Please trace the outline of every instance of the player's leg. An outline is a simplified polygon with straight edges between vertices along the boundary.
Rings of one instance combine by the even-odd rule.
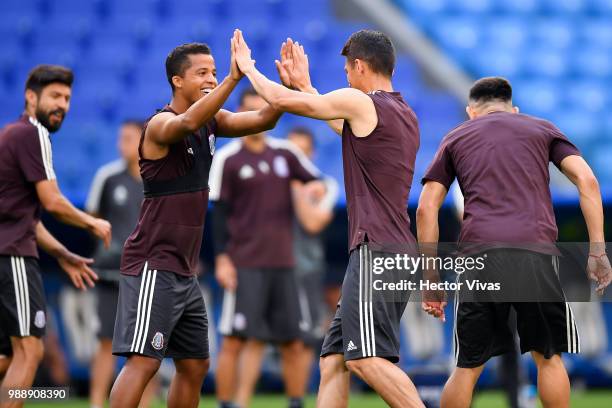
[[[484,365],[472,368],[468,368],[456,367],[444,387],[441,398],[440,406],[443,408],[467,408],[471,406],[472,397],[474,388],[479,377],[482,372]]]
[[[286,394],[290,401],[290,408],[298,408],[303,406],[303,399],[305,395],[303,364],[302,364],[304,348],[304,343],[300,340],[295,340],[285,343],[280,346],[282,371]]]
[[[369,357],[361,359],[346,361],[347,368],[354,374],[358,376],[374,389],[389,406],[394,408],[407,407],[424,407],[415,386],[405,372],[387,359],[378,357]]]
[[[2,256],[0,260],[0,304],[4,334],[10,336],[10,341],[12,352],[12,358],[5,375],[2,384],[2,388],[26,388],[31,386],[38,366],[42,359],[44,346],[41,338],[44,334],[46,324],[45,309],[45,300],[41,277],[36,259],[30,258]],[[21,407],[23,403],[16,403],[1,406],[14,407]]]
[[[112,340],[118,300],[118,287],[115,283],[105,282],[100,282],[96,285],[97,305],[98,318],[100,323],[100,329],[98,334],[99,344],[98,348],[92,362],[90,380],[90,408],[103,407],[108,396],[115,372],[116,361],[112,353]]]
[[[265,343],[261,341],[249,338],[246,342],[240,356],[239,362],[240,368],[240,372],[236,382],[235,400],[238,406],[243,407],[248,407],[261,372],[261,365],[263,360],[265,348]]]
[[[137,407],[148,384],[157,371],[169,345],[167,340],[173,336],[173,330],[183,313],[187,296],[192,286],[185,283],[185,278],[168,271],[150,270],[145,263],[143,272],[136,276],[121,275],[119,286],[119,297],[113,337],[113,354],[128,358],[112,388],[110,398],[110,407]]]
[[[143,393],[149,382],[157,372],[161,363],[160,359],[141,355],[131,354],[128,358],[112,388],[110,396],[110,407],[124,408],[125,407],[131,407],[135,408],[139,406]]]
[[[217,387],[217,398],[221,406],[231,406],[231,402],[239,395],[242,401],[249,401],[253,393],[260,371],[260,364],[249,367],[239,362],[245,350],[246,339],[260,341],[266,340],[269,336],[268,324],[265,318],[268,302],[269,284],[266,280],[263,269],[255,269],[237,268],[238,284],[234,293],[226,291],[224,295],[222,315],[219,326],[219,330],[224,337],[218,359],[216,375]],[[256,363],[258,359],[257,350],[251,350],[246,358],[252,358]],[[251,345],[256,349],[258,345]]]
[[[191,408],[199,406],[201,388],[209,367],[209,359],[174,359],[176,369],[176,373],[172,380],[168,394],[168,399],[167,406],[170,408]]]
[[[5,323],[4,318],[3,308],[0,303],[0,385],[12,360],[12,350],[10,336],[2,328],[7,327],[7,323]]]
[[[535,352],[531,352],[538,370],[537,384],[539,395],[542,403],[545,408],[554,407],[562,408],[570,406],[570,384],[567,372],[560,355],[554,355],[550,358],[545,358],[541,353]]]
[[[168,407],[174,408],[183,407],[197,407],[200,399],[202,385],[209,368],[208,325],[207,315],[203,295],[196,277],[177,277],[177,284],[190,287],[186,297],[186,302],[181,316],[173,329],[169,342],[166,356],[175,359],[176,373],[171,383],[168,395]]]
[[[343,354],[339,353],[333,353],[320,357],[319,364],[321,378],[317,398],[317,407],[324,408],[343,408],[348,407],[350,383],[350,374],[346,367]]]
[[[160,386],[159,381],[159,376],[155,375],[149,382],[146,387],[143,393],[140,404],[139,403],[139,408],[147,408],[152,406],[158,395]]]
[[[238,372],[238,361],[244,346],[245,340],[241,338],[232,336],[225,336],[222,341],[217,360],[217,368],[215,373],[216,387],[216,397],[222,407],[229,406],[234,399],[236,389]]]

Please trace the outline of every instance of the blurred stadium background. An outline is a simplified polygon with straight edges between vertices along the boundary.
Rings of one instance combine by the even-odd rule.
[[[577,144],[598,175],[608,210],[612,201],[612,99],[609,90],[612,85],[612,0],[261,0],[1,0],[0,8],[0,126],[15,119],[23,109],[23,85],[28,71],[38,63],[64,64],[75,71],[72,106],[61,131],[52,136],[54,165],[62,191],[81,208],[97,167],[116,158],[116,131],[122,119],[147,117],[171,98],[165,75],[163,63],[168,52],[178,44],[193,41],[207,42],[212,48],[220,78],[229,71],[229,39],[234,28],[242,28],[262,72],[275,79],[274,62],[281,42],[289,36],[303,43],[309,55],[313,84],[323,93],[346,85],[340,48],[351,33],[362,28],[376,28],[391,34],[399,55],[393,82],[418,114],[421,128],[421,144],[410,202],[412,214],[420,191],[419,180],[444,134],[466,118],[463,109],[470,80],[487,75],[505,75],[515,87],[515,103],[523,112],[552,120]],[[48,296],[69,379],[76,393],[86,393],[89,359],[95,347],[92,324],[86,312],[92,299],[74,293],[48,257],[43,259]],[[592,402],[583,406],[612,406],[612,344],[606,340],[612,329],[612,306],[604,302],[605,338],[594,352],[566,360],[575,389],[603,388],[603,405]],[[445,324],[445,341],[440,353],[423,358],[413,356],[408,338],[404,337],[404,355],[401,364],[426,391],[433,390],[445,380],[450,356],[452,321]],[[318,153],[315,163],[326,173],[342,181],[340,143],[323,123],[285,115],[271,134],[282,138],[291,126],[304,123],[315,131]],[[574,189],[557,174],[551,180],[562,241],[582,241],[586,236]],[[343,191],[336,217],[326,236],[330,274],[342,274],[346,260],[346,218]],[[93,251],[93,242],[81,232],[59,225],[47,217],[44,222],[70,247],[81,254]],[[212,263],[210,239],[206,239],[201,258],[207,270],[202,279],[210,295],[210,316],[218,317],[220,294],[210,271]],[[267,392],[281,390],[278,369],[273,363],[266,365],[261,388]],[[455,240],[458,229],[450,203],[443,213],[442,240]],[[481,387],[495,387],[499,381],[492,361],[482,379]],[[214,383],[212,371],[205,386],[209,393]],[[237,102],[234,95],[227,105],[232,110]],[[486,406],[503,402],[494,396]],[[535,379],[533,366],[528,366],[532,383]],[[311,385],[316,389],[316,374]]]

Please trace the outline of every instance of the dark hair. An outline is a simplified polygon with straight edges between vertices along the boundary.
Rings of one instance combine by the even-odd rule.
[[[390,77],[392,76],[395,64],[395,52],[394,47],[389,37],[385,34],[381,32],[372,30],[360,30],[349,37],[342,50],[341,55],[345,56],[352,64],[355,59],[359,59],[367,62],[370,67],[374,72]]]
[[[202,54],[210,55],[211,51],[208,45],[203,43],[186,43],[188,44],[183,44],[173,49],[168,55],[165,62],[167,79],[173,91],[174,91],[174,85],[172,82],[172,76],[182,76],[186,70],[190,67],[189,55]]]
[[[297,125],[293,127],[288,131],[287,136],[288,136],[292,134],[296,134],[307,137],[310,141],[311,144],[313,148],[316,148],[316,139],[315,139],[313,131],[308,127],[303,125]]]
[[[470,103],[485,103],[493,101],[510,102],[512,99],[512,88],[509,81],[502,77],[485,77],[476,81],[470,90],[469,97]]]
[[[60,83],[71,87],[73,82],[74,76],[71,69],[58,65],[41,64],[43,65],[38,65],[31,70],[28,75],[25,86],[26,90],[31,90],[38,94],[47,86],[53,83]]]
[[[259,95],[255,90],[253,87],[247,87],[240,93],[239,100],[239,106],[243,106],[245,99],[249,96],[259,96]]]
[[[121,124],[121,126],[132,126],[136,127],[142,131],[144,128],[144,121],[139,119],[131,118],[127,118],[129,119],[124,119]]]

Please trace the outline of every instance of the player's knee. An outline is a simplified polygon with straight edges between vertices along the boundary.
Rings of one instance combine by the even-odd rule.
[[[42,340],[34,336],[29,336],[17,339],[13,343],[13,350],[14,360],[18,361],[22,361],[29,365],[38,365],[42,359],[44,354],[44,346]]]
[[[228,337],[224,337],[221,348],[222,352],[233,354],[238,354],[242,349],[245,343],[244,340],[236,337],[232,337],[226,336]]]
[[[342,355],[328,355],[330,356],[321,357],[319,360],[319,366],[322,377],[329,377],[339,373],[345,372],[346,368]]]
[[[138,355],[131,355],[128,359],[125,365],[126,369],[134,372],[134,373],[141,373],[148,377],[152,377],[158,370],[162,362],[154,358],[146,357]]]
[[[346,362],[346,366],[350,372],[360,377],[362,377],[367,370],[371,363],[372,363],[369,358],[363,358],[365,359],[351,360]]]
[[[304,345],[302,341],[296,340],[297,341],[292,341],[284,344],[282,347],[284,353],[287,353],[293,355],[297,355],[303,352],[304,350]]]

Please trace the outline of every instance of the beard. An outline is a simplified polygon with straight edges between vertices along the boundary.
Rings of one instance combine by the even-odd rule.
[[[46,112],[39,108],[37,108],[35,112],[36,118],[47,130],[51,133],[57,132],[60,128],[62,124],[65,117],[66,112],[62,109],[57,109],[52,111]],[[52,124],[49,117],[53,114],[57,114],[61,115],[61,119],[56,123]]]

